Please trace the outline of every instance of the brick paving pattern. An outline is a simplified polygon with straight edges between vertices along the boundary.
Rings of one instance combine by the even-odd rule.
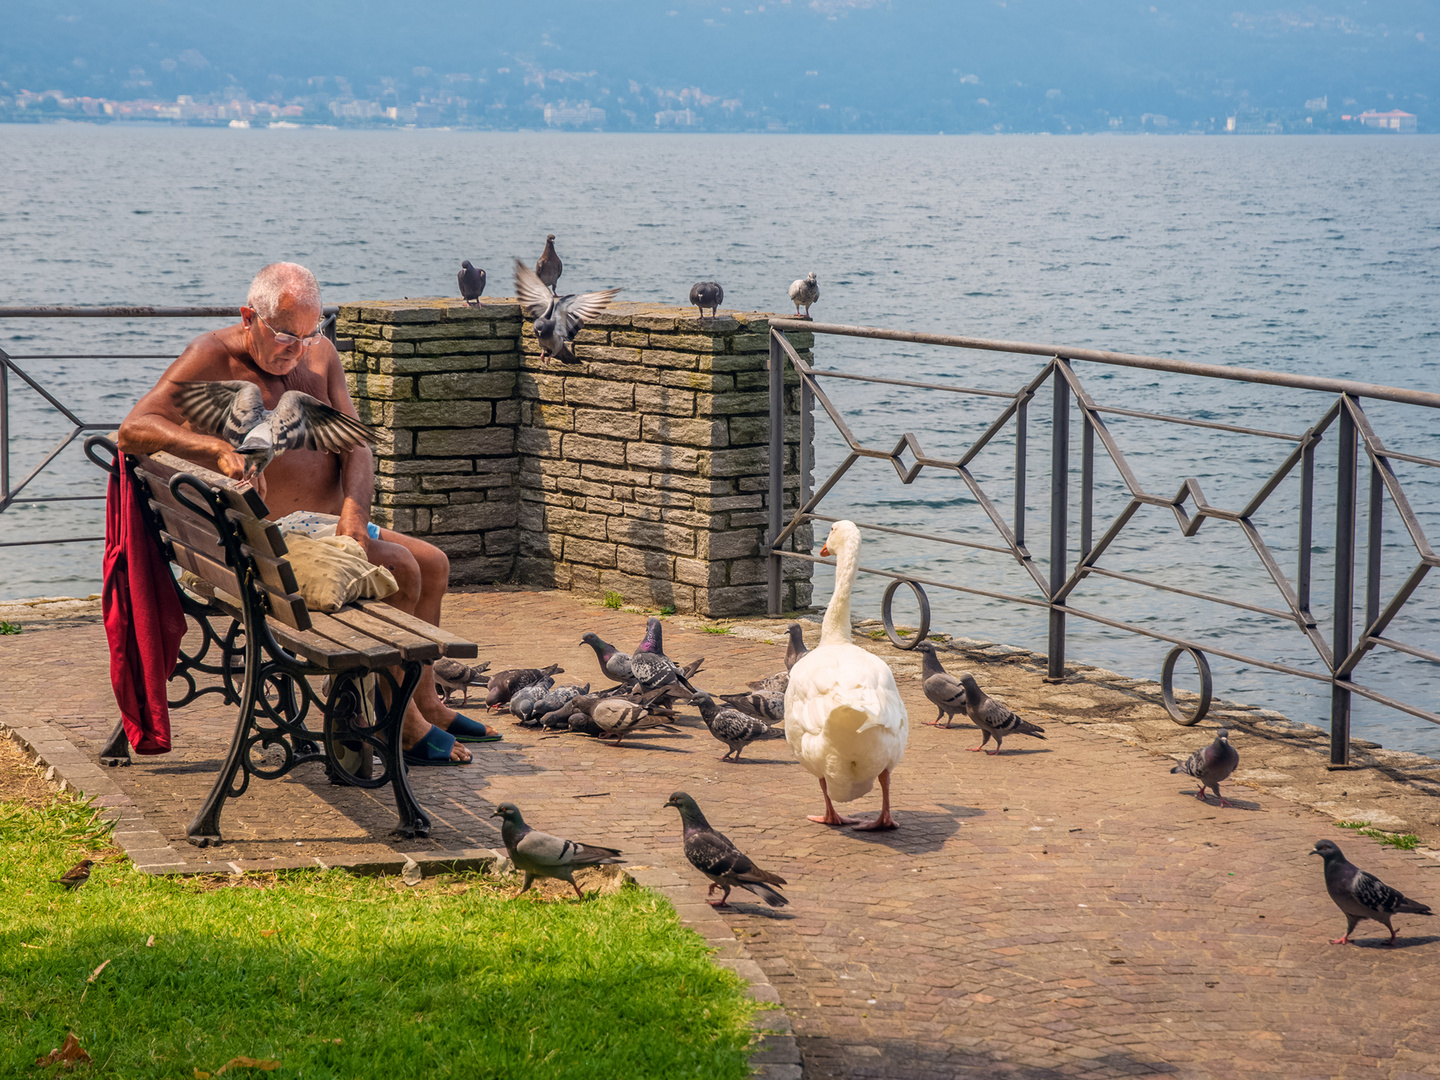
[[[1419,900],[1440,904],[1440,863],[1334,828],[1329,817],[1262,790],[1228,786],[1235,810],[1195,801],[1188,778],[1169,775],[1170,759],[1071,719],[1067,688],[1055,691],[1044,741],[1013,738],[1000,758],[967,752],[979,739],[974,728],[932,729],[913,660],[887,649],[912,717],[909,751],[894,780],[897,833],[857,834],[804,821],[821,807],[817,786],[780,741],[752,744],[739,765],[718,761],[724,750],[693,717],[615,748],[580,736],[539,734],[503,721],[504,743],[479,747],[471,768],[412,770],[417,796],[435,819],[434,848],[498,847],[490,812],[497,801],[517,801],[535,827],[622,848],[633,864],[666,867],[694,885],[687,907],[702,903],[706,881],[682,860],[677,812],[661,805],[676,788],[692,793],[714,824],[763,866],[788,878],[791,906],[778,911],[742,901],[721,914],[780,995],[811,1078],[1052,1077],[1440,1077],[1440,921],[1399,915],[1399,949],[1382,948],[1383,929],[1363,923],[1358,948],[1327,945],[1344,927],[1309,848],[1323,835],[1336,839],[1354,861]],[[192,861],[310,857],[381,857],[425,846],[386,838],[395,816],[388,795],[328,786],[318,765],[251,789],[224,810],[225,846],[204,853],[183,844],[184,827],[209,785],[229,740],[232,711],[200,704],[176,715],[177,753],[113,772],[122,808],[139,811]],[[0,722],[12,727],[50,722],[92,759],[113,720],[102,629],[94,625],[0,639]],[[496,669],[559,660],[569,680],[601,684],[592,653],[578,642],[587,629],[628,648],[643,635],[644,615],[590,606],[562,594],[487,590],[447,600],[445,625],[478,641]],[[783,643],[704,633],[677,623],[666,628],[666,650],[681,661],[707,656],[699,685],[723,692],[782,667]],[[991,692],[1015,701],[1038,680],[1010,662],[967,663]],[[1214,734],[1210,723],[1181,734],[1198,746]],[[874,812],[879,792],[844,809]]]

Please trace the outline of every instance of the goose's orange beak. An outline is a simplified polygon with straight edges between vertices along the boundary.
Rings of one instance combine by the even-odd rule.
[[[826,557],[831,555],[828,549],[828,544],[822,546],[820,553],[819,553],[821,557]]]

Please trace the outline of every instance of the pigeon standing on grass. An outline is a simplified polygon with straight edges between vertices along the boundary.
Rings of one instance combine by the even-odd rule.
[[[1349,862],[1335,843],[1328,840],[1319,840],[1311,851],[1324,859],[1324,878],[1327,892],[1347,918],[1347,930],[1340,939],[1331,939],[1330,944],[1347,944],[1360,920],[1368,919],[1378,922],[1391,931],[1388,945],[1393,947],[1397,933],[1391,922],[1393,914],[1404,913],[1428,916],[1433,914],[1430,907],[1407,897]]]
[[[515,281],[518,299],[525,314],[533,320],[533,332],[542,349],[541,360],[552,357],[570,365],[582,362],[574,354],[572,344],[585,323],[595,320],[621,290],[613,288],[580,294],[553,295],[537,275],[517,259],[515,263]]]
[[[1211,744],[1191,754],[1187,759],[1170,770],[1172,774],[1182,773],[1194,777],[1201,784],[1195,796],[1203,802],[1206,798],[1205,790],[1207,786],[1214,790],[1221,807],[1231,806],[1220,793],[1218,784],[1229,777],[1238,766],[1239,758],[1238,752],[1228,741],[1229,731],[1222,727]]]
[[[1001,703],[991,698],[980,689],[973,676],[966,674],[959,679],[966,692],[966,710],[969,717],[982,731],[982,743],[971,750],[981,751],[993,734],[998,746],[994,752],[985,751],[991,756],[999,756],[1003,737],[1012,734],[1025,734],[1044,740],[1044,728],[1027,721]]]
[[[796,317],[810,318],[810,306],[819,300],[819,292],[816,274],[812,271],[803,279],[796,279],[789,288],[789,297],[796,304]],[[799,314],[802,305],[805,309],[804,315]]]
[[[92,859],[85,859],[59,878],[55,880],[67,890],[74,890],[85,884],[89,877],[94,863]]]
[[[916,647],[922,654],[922,685],[925,695],[939,709],[936,720],[924,722],[931,726],[938,726],[941,719],[945,718],[945,728],[950,728],[954,713],[966,714],[967,696],[964,684],[945,672],[934,645],[929,642],[923,642]]]
[[[594,633],[585,633],[580,643],[588,645],[594,650],[603,674],[618,683],[627,684],[633,680],[630,656],[622,653],[612,645],[606,642]]]
[[[456,690],[462,691],[464,695],[463,707],[468,704],[468,692],[471,687],[488,687],[489,677],[483,674],[490,666],[489,661],[475,666],[468,665],[454,659],[441,657],[435,660],[432,667],[436,683],[444,689],[446,698]]]
[[[462,267],[457,276],[460,295],[468,306],[478,307],[480,298],[484,291],[486,280],[486,271],[473,266],[468,259],[462,261]]]
[[[709,307],[713,318],[717,313],[719,304],[723,302],[724,294],[722,286],[716,282],[710,281],[696,283],[692,288],[689,295],[690,303],[696,306],[700,311],[700,317],[704,318],[704,309]]]
[[[695,695],[692,700],[699,710],[706,727],[716,739],[730,747],[720,760],[740,761],[740,751],[752,742],[767,736],[769,732],[768,726],[762,721],[735,708],[720,708],[709,694],[701,692]]]
[[[502,838],[510,859],[524,875],[523,884],[516,897],[529,890],[535,878],[547,878],[569,882],[581,901],[585,897],[572,878],[576,868],[623,863],[618,849],[581,844],[532,829],[525,823],[517,806],[509,802],[498,804],[492,815],[502,817]]]
[[[788,905],[788,899],[772,886],[788,884],[783,878],[759,868],[726,837],[711,827],[696,803],[687,793],[676,791],[664,805],[676,807],[681,816],[685,854],[690,863],[712,882],[707,895],[711,897],[718,886],[724,890],[720,901],[706,900],[714,907],[726,906],[732,888],[742,888],[758,896],[773,908]]]
[[[176,406],[194,431],[226,439],[246,462],[246,479],[263,471],[275,457],[287,450],[300,449],[344,453],[364,443],[375,444],[379,438],[374,428],[304,392],[289,390],[281,395],[274,410],[266,410],[259,385],[245,380],[183,381],[176,384]]]
[[[534,274],[553,296],[556,292],[556,286],[563,270],[563,265],[554,247],[555,234],[548,234],[546,240],[545,247],[534,268]]]

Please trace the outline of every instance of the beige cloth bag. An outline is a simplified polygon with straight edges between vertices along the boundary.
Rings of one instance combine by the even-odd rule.
[[[301,596],[312,611],[335,612],[348,603],[362,598],[381,599],[398,591],[398,584],[389,569],[369,563],[360,544],[350,536],[311,537],[291,532],[285,538],[288,549],[288,560],[294,571]]]

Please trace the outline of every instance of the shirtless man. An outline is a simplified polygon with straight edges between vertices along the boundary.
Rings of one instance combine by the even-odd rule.
[[[245,380],[260,386],[266,409],[273,409],[286,390],[300,390],[357,419],[335,347],[319,330],[323,310],[317,281],[308,269],[293,263],[274,263],[262,269],[251,284],[239,324],[196,337],[127,416],[119,429],[119,449],[132,455],[167,451],[240,481],[245,475],[245,462],[225,439],[193,432],[175,404],[178,382]],[[390,568],[400,589],[385,602],[438,626],[449,570],[448,556],[430,544],[371,524],[370,513],[374,483],[374,461],[368,445],[341,454],[294,449],[276,457],[257,478],[257,487],[275,518],[300,510],[339,515],[335,534],[355,538],[372,564]],[[451,736],[446,733],[459,714],[446,706],[436,690],[432,669],[427,664],[404,719],[401,749],[410,750],[423,739],[427,756],[443,755]],[[470,762],[472,754],[456,741],[448,750],[451,761]]]

